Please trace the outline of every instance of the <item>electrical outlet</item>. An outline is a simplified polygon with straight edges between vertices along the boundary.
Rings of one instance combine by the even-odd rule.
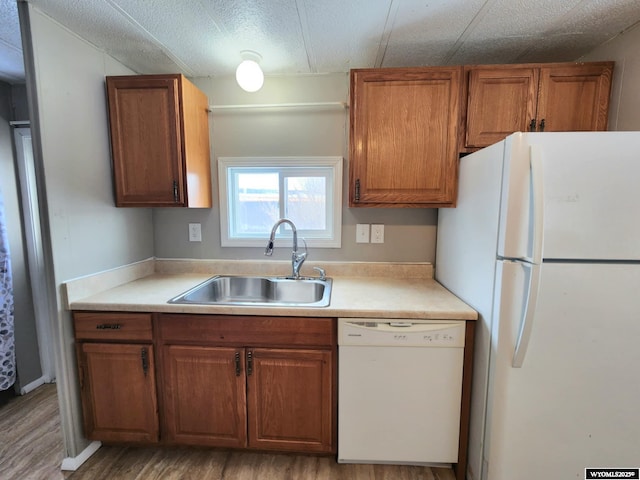
[[[201,224],[199,223],[190,223],[188,233],[189,231],[189,241],[192,242],[201,242],[202,240],[201,229]]]
[[[369,243],[370,235],[370,228],[369,224],[356,224],[356,243]]]
[[[371,227],[371,243],[384,243],[384,225],[382,224],[372,224]]]

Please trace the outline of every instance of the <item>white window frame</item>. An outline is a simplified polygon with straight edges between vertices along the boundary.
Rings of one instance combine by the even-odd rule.
[[[218,157],[218,184],[220,211],[221,247],[265,247],[268,239],[268,233],[265,234],[264,238],[232,237],[230,233],[230,215],[228,197],[228,173],[230,168],[237,167],[266,167],[276,170],[280,168],[296,168],[330,167],[332,171],[332,195],[327,197],[327,202],[334,202],[329,207],[330,236],[314,237],[311,232],[298,229],[298,238],[304,238],[308,247],[321,248],[341,248],[342,207],[342,185],[343,157],[315,156],[307,156],[303,157]],[[276,247],[285,246],[291,248],[289,244],[281,241],[276,243]],[[291,238],[290,234],[278,234],[275,238]],[[302,248],[303,242],[299,240],[299,247]]]

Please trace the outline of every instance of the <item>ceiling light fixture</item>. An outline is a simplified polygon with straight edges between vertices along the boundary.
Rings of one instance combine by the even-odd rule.
[[[243,60],[236,69],[236,80],[239,86],[244,90],[248,92],[256,92],[262,87],[264,80],[264,75],[259,64],[262,59],[261,55],[256,52],[248,50],[245,50],[240,52],[241,57]]]

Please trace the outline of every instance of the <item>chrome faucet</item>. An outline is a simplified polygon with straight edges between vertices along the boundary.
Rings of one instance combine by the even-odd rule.
[[[278,228],[281,224],[285,223],[289,224],[292,230],[293,243],[292,258],[292,278],[297,279],[301,277],[299,271],[307,256],[306,245],[305,241],[305,253],[298,253],[297,235],[297,231],[293,222],[285,218],[282,218],[276,222],[272,229],[267,246],[265,249],[265,256],[271,256],[273,252],[275,237]]]

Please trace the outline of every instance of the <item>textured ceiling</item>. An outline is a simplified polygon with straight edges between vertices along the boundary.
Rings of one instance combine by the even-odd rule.
[[[279,74],[347,72],[350,68],[431,65],[572,61],[640,21],[640,0],[213,0],[27,0],[35,7],[138,73],[158,73],[179,72],[191,77],[231,75],[240,60],[240,50],[255,50],[263,56],[261,64],[266,75]],[[0,0],[0,79],[10,83],[19,82],[23,76],[20,39],[15,0]]]
[[[0,80],[10,83],[20,83],[24,81],[24,70],[22,56],[22,50],[20,30],[18,19],[16,2],[12,0],[0,0]]]

